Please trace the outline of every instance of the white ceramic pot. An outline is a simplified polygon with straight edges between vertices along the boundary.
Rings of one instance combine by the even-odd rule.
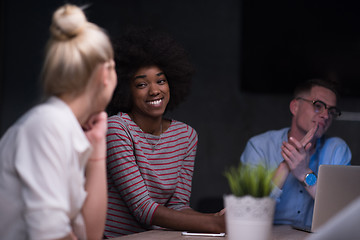
[[[271,235],[273,223],[273,218],[275,207],[275,200],[269,197],[261,198],[256,198],[249,196],[240,197],[236,197],[233,195],[226,195],[224,198],[224,205],[226,209],[226,213],[225,218],[226,222],[227,238],[229,240],[266,240],[271,239]]]

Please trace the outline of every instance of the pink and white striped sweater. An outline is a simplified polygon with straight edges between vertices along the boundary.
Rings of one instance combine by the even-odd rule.
[[[152,224],[152,217],[157,207],[162,205],[172,209],[179,210],[189,207],[192,179],[198,139],[196,131],[189,126],[176,120],[172,120],[169,128],[159,136],[144,133],[125,112],[108,118],[107,149],[108,193],[108,206],[105,237],[114,237],[143,231],[154,228]]]

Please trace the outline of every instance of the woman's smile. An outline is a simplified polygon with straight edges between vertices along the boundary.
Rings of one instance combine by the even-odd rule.
[[[160,106],[163,100],[164,99],[159,99],[155,100],[150,100],[146,101],[147,103],[153,106]]]
[[[170,98],[170,90],[167,79],[163,71],[159,67],[155,66],[149,66],[140,68],[135,74],[134,79],[131,84],[131,91],[133,106],[131,113],[135,115],[141,115],[144,117],[152,117],[150,118],[162,117],[165,111]]]

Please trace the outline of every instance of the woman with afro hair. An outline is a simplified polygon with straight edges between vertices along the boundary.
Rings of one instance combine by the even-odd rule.
[[[192,179],[198,139],[196,131],[188,125],[179,121],[165,118],[164,113],[168,110],[174,109],[188,94],[191,80],[194,70],[189,61],[186,51],[167,34],[155,32],[152,28],[142,29],[131,28],[115,43],[116,61],[118,80],[118,84],[108,108],[109,115],[107,141],[108,203],[107,220],[105,230],[105,236],[110,238],[144,231],[152,229],[166,228],[170,229],[203,232],[225,232],[224,216],[222,213],[206,214],[198,212],[190,208],[190,200]]]

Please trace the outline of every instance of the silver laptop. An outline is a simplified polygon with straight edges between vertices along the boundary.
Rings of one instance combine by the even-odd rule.
[[[311,232],[315,232],[324,224],[338,213],[355,199],[360,196],[360,166],[336,165],[320,165],[318,173],[317,187],[315,199],[312,223],[312,226],[304,226],[294,225],[293,227],[297,229]]]
[[[359,185],[360,181],[360,166],[329,165],[320,165],[318,175],[318,180],[316,193],[314,206],[314,210],[311,231],[314,232],[331,218],[341,211],[345,207],[358,197],[360,196],[360,189]]]

